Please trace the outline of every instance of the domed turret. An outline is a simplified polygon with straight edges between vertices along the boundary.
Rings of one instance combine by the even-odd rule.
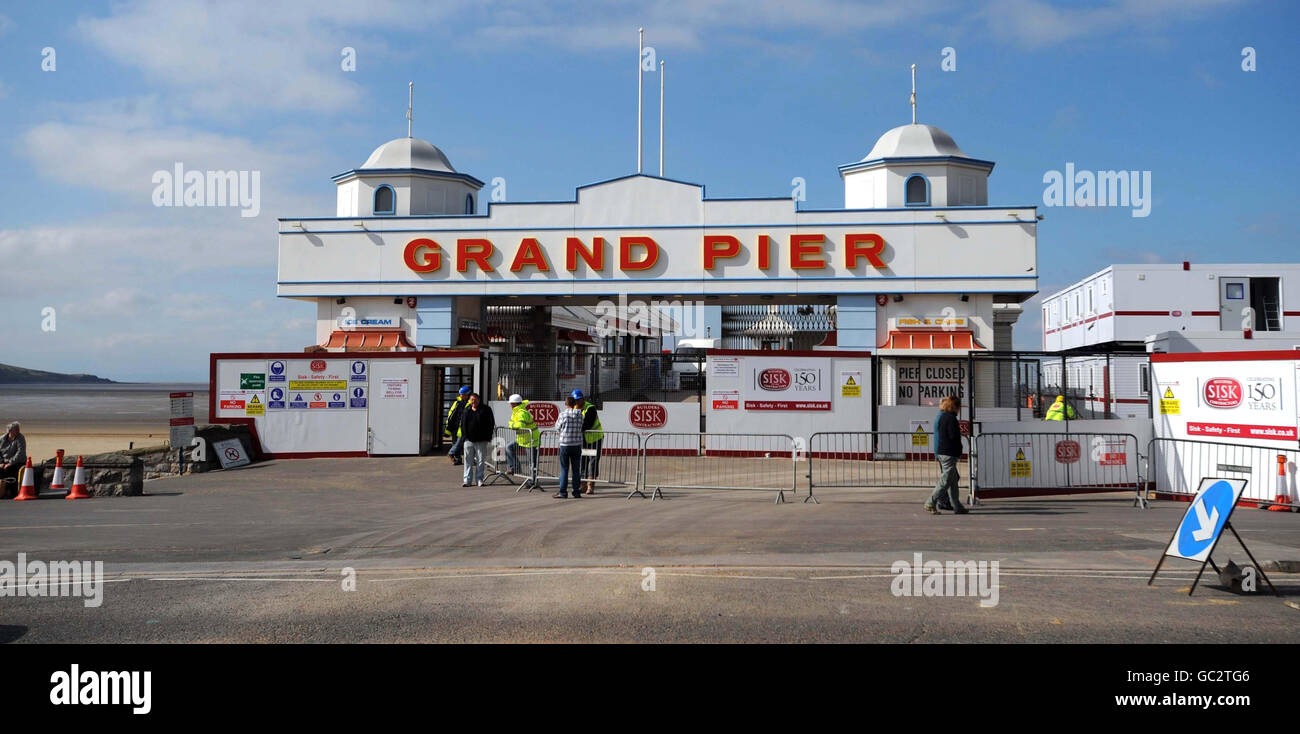
[[[950,135],[938,128],[930,125],[912,123],[893,128],[882,135],[862,162],[888,158],[947,156],[967,157]]]
[[[437,147],[423,139],[405,137],[389,141],[375,149],[361,166],[333,177],[338,187],[338,217],[384,216],[461,215],[474,214],[477,210],[477,194],[484,184],[476,178],[456,171],[445,154]]]
[[[445,154],[438,148],[427,141],[410,137],[405,137],[392,140],[376,148],[358,170],[386,169],[423,170],[456,173]]]
[[[936,126],[913,123],[893,128],[880,136],[866,156],[859,161],[838,168],[845,183],[845,208],[880,208],[974,206],[987,206],[987,178],[993,167],[993,162],[971,158],[964,153],[949,134]]]

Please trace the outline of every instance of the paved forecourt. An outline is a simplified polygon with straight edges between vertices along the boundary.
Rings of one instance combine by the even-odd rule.
[[[145,497],[0,504],[0,559],[103,560],[109,577],[102,608],[84,609],[79,599],[8,598],[0,608],[0,637],[24,641],[147,640],[355,641],[360,640],[620,640],[1145,641],[1149,640],[1300,641],[1299,611],[1270,596],[1233,594],[1207,578],[1192,598],[1185,594],[1195,566],[1170,561],[1152,588],[1144,582],[1186,505],[1165,502],[1141,512],[1127,496],[990,500],[966,516],[931,516],[920,510],[926,488],[876,490],[817,488],[818,503],[772,504],[772,491],[666,490],[667,500],[625,499],[626,489],[602,487],[594,497],[557,501],[546,492],[516,493],[512,485],[460,488],[460,469],[439,458],[277,460],[239,470],[148,482]],[[999,561],[999,604],[985,609],[976,597],[898,597],[891,593],[891,565],[917,553],[927,560]],[[1260,561],[1300,559],[1300,516],[1240,509],[1232,520]],[[1274,583],[1293,601],[1300,585],[1292,574],[1273,572]],[[1246,561],[1233,540],[1226,538],[1215,557]],[[356,570],[356,591],[341,590],[344,568]]]

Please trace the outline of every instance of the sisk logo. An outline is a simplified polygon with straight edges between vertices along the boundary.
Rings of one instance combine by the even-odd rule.
[[[49,677],[53,686],[50,693],[50,703],[56,705],[132,705],[132,714],[148,714],[151,710],[151,671],[81,671],[79,664],[72,664],[69,671],[56,671]]]
[[[790,388],[792,377],[790,372],[784,369],[778,368],[767,368],[758,373],[758,383],[760,388],[767,391],[784,391]]]
[[[640,403],[633,406],[629,412],[629,421],[634,428],[643,429],[663,428],[667,421],[667,414],[666,409],[662,404],[648,403]]]
[[[1242,386],[1240,382],[1231,378],[1212,378],[1205,382],[1203,388],[1203,396],[1206,404],[1211,407],[1220,408],[1234,408],[1242,403]]]

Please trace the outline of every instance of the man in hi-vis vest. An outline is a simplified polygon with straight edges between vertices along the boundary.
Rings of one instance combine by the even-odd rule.
[[[1051,421],[1064,421],[1067,417],[1072,420],[1079,418],[1072,406],[1066,404],[1064,397],[1058,395],[1055,400],[1046,412],[1044,420]]]
[[[532,476],[533,469],[536,465],[540,433],[535,420],[527,406],[529,401],[525,400],[518,394],[512,394],[509,398],[511,413],[508,427],[515,430],[515,440],[507,448],[507,460],[510,474],[519,474],[519,464],[517,452],[521,448],[527,448],[529,452],[529,462],[528,475]]]
[[[580,401],[580,407],[583,417],[583,439],[584,439],[581,474],[583,479],[584,493],[589,495],[594,493],[595,482],[599,475],[599,465],[604,434],[597,410],[592,402],[586,399],[580,389],[575,389],[572,393],[573,400]]]
[[[468,397],[471,392],[470,386],[462,386],[459,390],[457,398],[451,403],[444,425],[444,435],[450,437],[454,435],[454,440],[448,454],[455,466],[463,463],[461,453],[463,445],[463,439],[460,427],[460,421],[468,401]]]

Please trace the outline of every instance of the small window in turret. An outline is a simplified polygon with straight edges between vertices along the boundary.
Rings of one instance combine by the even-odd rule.
[[[923,176],[919,174],[915,174],[907,179],[905,186],[905,204],[908,206],[929,206],[929,187],[927,179]]]
[[[395,214],[395,192],[390,186],[382,185],[374,191],[373,213],[377,215],[390,214]]]

